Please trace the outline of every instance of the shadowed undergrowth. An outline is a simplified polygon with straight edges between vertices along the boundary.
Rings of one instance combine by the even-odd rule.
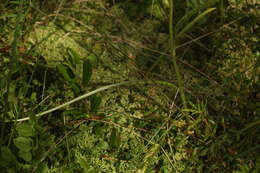
[[[1,2],[0,61],[0,110],[1,146],[0,172],[159,172],[260,172],[259,147],[259,86],[259,20],[258,6],[256,2],[239,3],[235,1],[214,0],[210,1],[176,1],[172,4],[167,1],[78,1],[19,1]]]

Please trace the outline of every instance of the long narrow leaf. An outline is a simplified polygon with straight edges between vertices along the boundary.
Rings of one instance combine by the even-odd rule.
[[[210,8],[204,11],[204,12],[200,14],[188,24],[187,25],[187,26],[182,29],[178,34],[177,32],[177,38],[179,38],[183,36],[189,29],[191,29],[194,25],[195,24],[200,20],[206,15],[211,12],[215,10],[217,8]]]
[[[176,25],[176,31],[177,33],[182,29],[180,28],[184,28],[183,26],[187,23],[188,23],[191,17],[197,13],[201,12],[202,11],[211,7],[216,4],[219,0],[211,0],[204,2],[201,4],[196,6],[199,6],[199,8],[195,8],[190,10],[186,12],[184,16],[179,19]]]
[[[184,28],[183,27],[190,19],[190,18],[198,12],[198,10],[192,10],[188,12],[180,19],[178,21],[176,24],[176,31],[177,33],[182,29],[180,28]]]
[[[51,109],[47,110],[43,112],[41,112],[35,115],[35,117],[40,117],[44,115],[48,114],[52,112],[65,107],[71,104],[86,98],[90,96],[100,92],[111,88],[120,86],[125,85],[133,85],[139,83],[146,83],[155,84],[159,84],[175,88],[177,88],[177,86],[171,83],[164,81],[146,81],[140,80],[142,81],[127,81],[115,84],[108,85],[97,89],[93,91],[86,93],[74,99],[60,105]],[[12,120],[14,121],[23,122],[21,121],[26,121],[30,119],[30,117],[27,117],[16,120]],[[9,122],[8,120],[7,122]]]
[[[69,105],[73,103],[83,99],[100,92],[111,88],[116,87],[123,85],[128,85],[140,82],[141,81],[125,81],[127,82],[116,83],[118,84],[113,84],[102,87],[95,90],[82,95],[72,100],[58,106],[43,112],[41,112],[35,115],[35,117],[40,117],[47,114],[59,109],[60,109]],[[22,118],[15,121],[21,122],[22,121],[26,121],[30,119],[30,117],[24,117],[26,118]],[[142,80],[141,82],[143,82]]]
[[[92,66],[91,62],[87,59],[86,59],[83,64],[83,70],[82,83],[83,85],[87,85],[91,78],[92,74]]]
[[[99,110],[98,109],[101,104],[102,98],[98,96],[94,95],[93,94],[90,98],[91,105],[91,109],[89,110],[93,113],[95,113]]]
[[[71,69],[66,65],[62,64],[58,64],[56,67],[58,72],[61,74],[66,81],[71,82],[73,81],[74,75]]]
[[[202,10],[212,7],[212,6],[217,5],[215,4],[221,0],[208,0],[204,2],[203,3],[201,7],[201,11]]]
[[[77,64],[80,64],[80,57],[73,49],[69,48],[67,48],[67,52],[69,56],[69,60],[72,62],[70,62],[72,66],[73,64],[74,68]]]

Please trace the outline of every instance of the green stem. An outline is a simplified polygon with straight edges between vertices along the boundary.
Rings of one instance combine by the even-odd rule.
[[[186,99],[183,87],[183,81],[180,72],[177,62],[176,49],[176,45],[177,41],[176,36],[176,32],[173,26],[173,17],[174,9],[173,0],[170,0],[170,12],[169,25],[170,43],[171,55],[173,59],[174,69],[175,67],[175,72],[177,76],[178,86],[179,86],[180,94],[182,101],[184,110],[185,109],[187,109],[187,106]]]

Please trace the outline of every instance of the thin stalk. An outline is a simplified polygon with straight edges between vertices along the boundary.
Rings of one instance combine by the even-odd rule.
[[[183,81],[180,72],[177,62],[176,50],[177,46],[176,47],[177,41],[176,36],[176,32],[173,26],[173,16],[174,10],[173,0],[169,0],[170,2],[170,12],[169,25],[170,43],[171,56],[172,56],[174,66],[176,75],[177,75],[178,87],[179,87],[181,99],[183,104],[183,108],[186,109],[187,109],[187,104],[185,95],[183,87]]]
[[[102,91],[115,87],[123,85],[126,85],[138,82],[139,81],[125,81],[127,82],[123,82],[115,84],[108,85],[95,90],[88,93],[82,95],[72,100],[58,106],[43,112],[36,114],[35,117],[40,117],[44,115],[48,114],[52,112],[67,106],[73,103],[88,97]],[[30,117],[26,117],[21,119],[15,120],[19,122],[23,121],[26,121],[30,119]]]
[[[69,135],[65,134],[65,138],[66,146],[68,154],[68,159],[70,164],[71,162],[71,155],[68,141],[68,137],[67,136]],[[66,116],[64,115],[63,114],[64,126],[66,126]]]
[[[119,83],[109,85],[105,86],[102,87],[92,91],[84,94],[69,101],[65,103],[48,110],[43,112],[41,112],[35,115],[36,118],[50,113],[57,110],[65,107],[71,104],[86,98],[90,96],[105,90],[116,87],[126,85],[133,85],[139,83],[154,83],[163,85],[175,88],[177,87],[174,84],[166,82],[167,81],[147,81],[141,80],[139,81],[127,81]],[[27,117],[19,119],[15,120],[12,121],[15,121],[20,122],[24,121],[28,121],[30,118],[31,117]]]

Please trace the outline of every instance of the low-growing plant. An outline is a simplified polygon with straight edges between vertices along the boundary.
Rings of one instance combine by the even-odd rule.
[[[259,172],[259,79],[259,58],[257,30],[259,26],[256,3],[219,0],[207,1],[203,0],[175,1],[164,0],[120,1],[33,1],[17,0],[1,3],[0,33],[0,172],[160,172]]]

